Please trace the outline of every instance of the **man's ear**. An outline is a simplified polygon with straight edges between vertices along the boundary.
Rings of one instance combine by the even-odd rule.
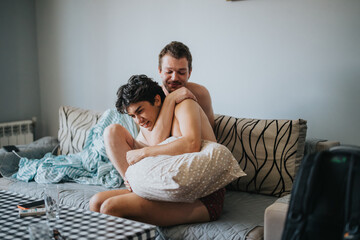
[[[154,105],[158,107],[162,105],[162,103],[161,98],[159,94],[158,93],[155,97],[154,101]]]
[[[159,74],[163,73],[162,72],[162,70],[160,66],[159,65],[158,70]]]
[[[189,75],[188,80],[190,78],[192,71],[192,69],[189,70]]]

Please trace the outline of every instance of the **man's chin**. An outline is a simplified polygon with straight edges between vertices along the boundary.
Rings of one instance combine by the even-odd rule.
[[[167,87],[167,91],[170,93],[182,87],[181,85],[177,85],[176,87]]]

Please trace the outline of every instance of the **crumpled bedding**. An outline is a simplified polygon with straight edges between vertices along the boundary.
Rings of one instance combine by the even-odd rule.
[[[62,155],[57,156],[47,153],[42,159],[29,159],[24,157],[20,159],[18,172],[12,176],[19,180],[28,182],[34,180],[38,183],[57,183],[61,181],[73,181],[84,184],[101,185],[110,188],[118,187],[124,182],[120,175],[109,160],[106,154],[103,137],[103,132],[105,128],[111,124],[116,123],[120,124],[130,131],[132,136],[136,138],[138,131],[136,125],[132,119],[126,114],[119,114],[116,109],[108,109],[102,116],[98,123],[91,129],[82,151],[76,154]]]
[[[55,151],[59,145],[59,143],[56,137],[47,136],[39,139],[29,144],[25,145],[16,145],[19,150],[17,154],[23,157],[35,159],[42,158],[46,153]],[[8,152],[2,148],[0,150],[0,174],[4,177],[10,177],[18,171],[18,167],[20,159],[17,155],[12,152]]]

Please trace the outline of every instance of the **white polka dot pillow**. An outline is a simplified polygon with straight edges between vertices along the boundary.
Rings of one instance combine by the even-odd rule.
[[[162,155],[154,157],[148,157],[129,167],[126,173],[126,177],[133,191],[138,195],[146,199],[163,201],[180,202],[192,202],[199,198],[206,196],[219,189],[224,187],[235,179],[246,175],[242,170],[230,151],[224,146],[215,142],[203,141],[201,151],[193,153],[188,153],[176,156]],[[161,144],[172,141],[177,138],[172,137]]]

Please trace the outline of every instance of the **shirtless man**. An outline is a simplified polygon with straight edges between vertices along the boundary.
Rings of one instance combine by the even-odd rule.
[[[188,47],[180,42],[173,41],[165,46],[160,52],[159,57],[158,70],[163,83],[162,87],[166,96],[183,87],[186,88],[177,92],[177,102],[181,101],[181,95],[185,98],[192,98],[197,99],[198,103],[206,114],[212,127],[214,127],[214,116],[210,94],[204,86],[194,83],[188,81],[191,75],[192,69],[192,56]],[[163,107],[158,119],[158,122],[148,140],[149,145],[155,145],[165,140],[169,136],[171,125],[171,121],[169,121],[173,114],[174,103],[166,103]]]
[[[163,48],[159,55],[159,64],[158,68],[160,76],[162,80],[163,86],[164,91],[166,95],[181,87],[186,87],[194,94],[198,101],[198,103],[204,111],[209,119],[211,126],[214,126],[214,116],[211,99],[210,95],[208,91],[204,86],[194,83],[188,81],[191,75],[192,69],[192,56],[188,47],[180,42],[173,41],[167,45]]]
[[[153,129],[156,123],[164,102],[165,96],[160,86],[155,82],[143,75],[135,75],[129,79],[129,83],[121,87],[118,92],[118,99],[116,105],[118,110],[131,116],[140,127],[141,134],[135,140],[125,128],[117,124],[110,125],[104,132],[106,149],[109,157],[116,169],[124,176],[128,166],[137,162],[148,156],[167,155],[177,155],[185,153],[200,151],[202,139],[216,141],[213,131],[206,115],[200,106],[193,100],[187,99],[176,105],[173,116],[171,135],[181,137],[174,141],[163,145],[149,146],[147,136]],[[160,226],[168,226],[187,223],[203,222],[215,220],[221,215],[225,190],[221,189],[192,203],[179,203],[147,200],[126,189],[97,193],[90,201],[90,210],[116,216],[127,218]],[[111,138],[121,132],[123,137]]]

